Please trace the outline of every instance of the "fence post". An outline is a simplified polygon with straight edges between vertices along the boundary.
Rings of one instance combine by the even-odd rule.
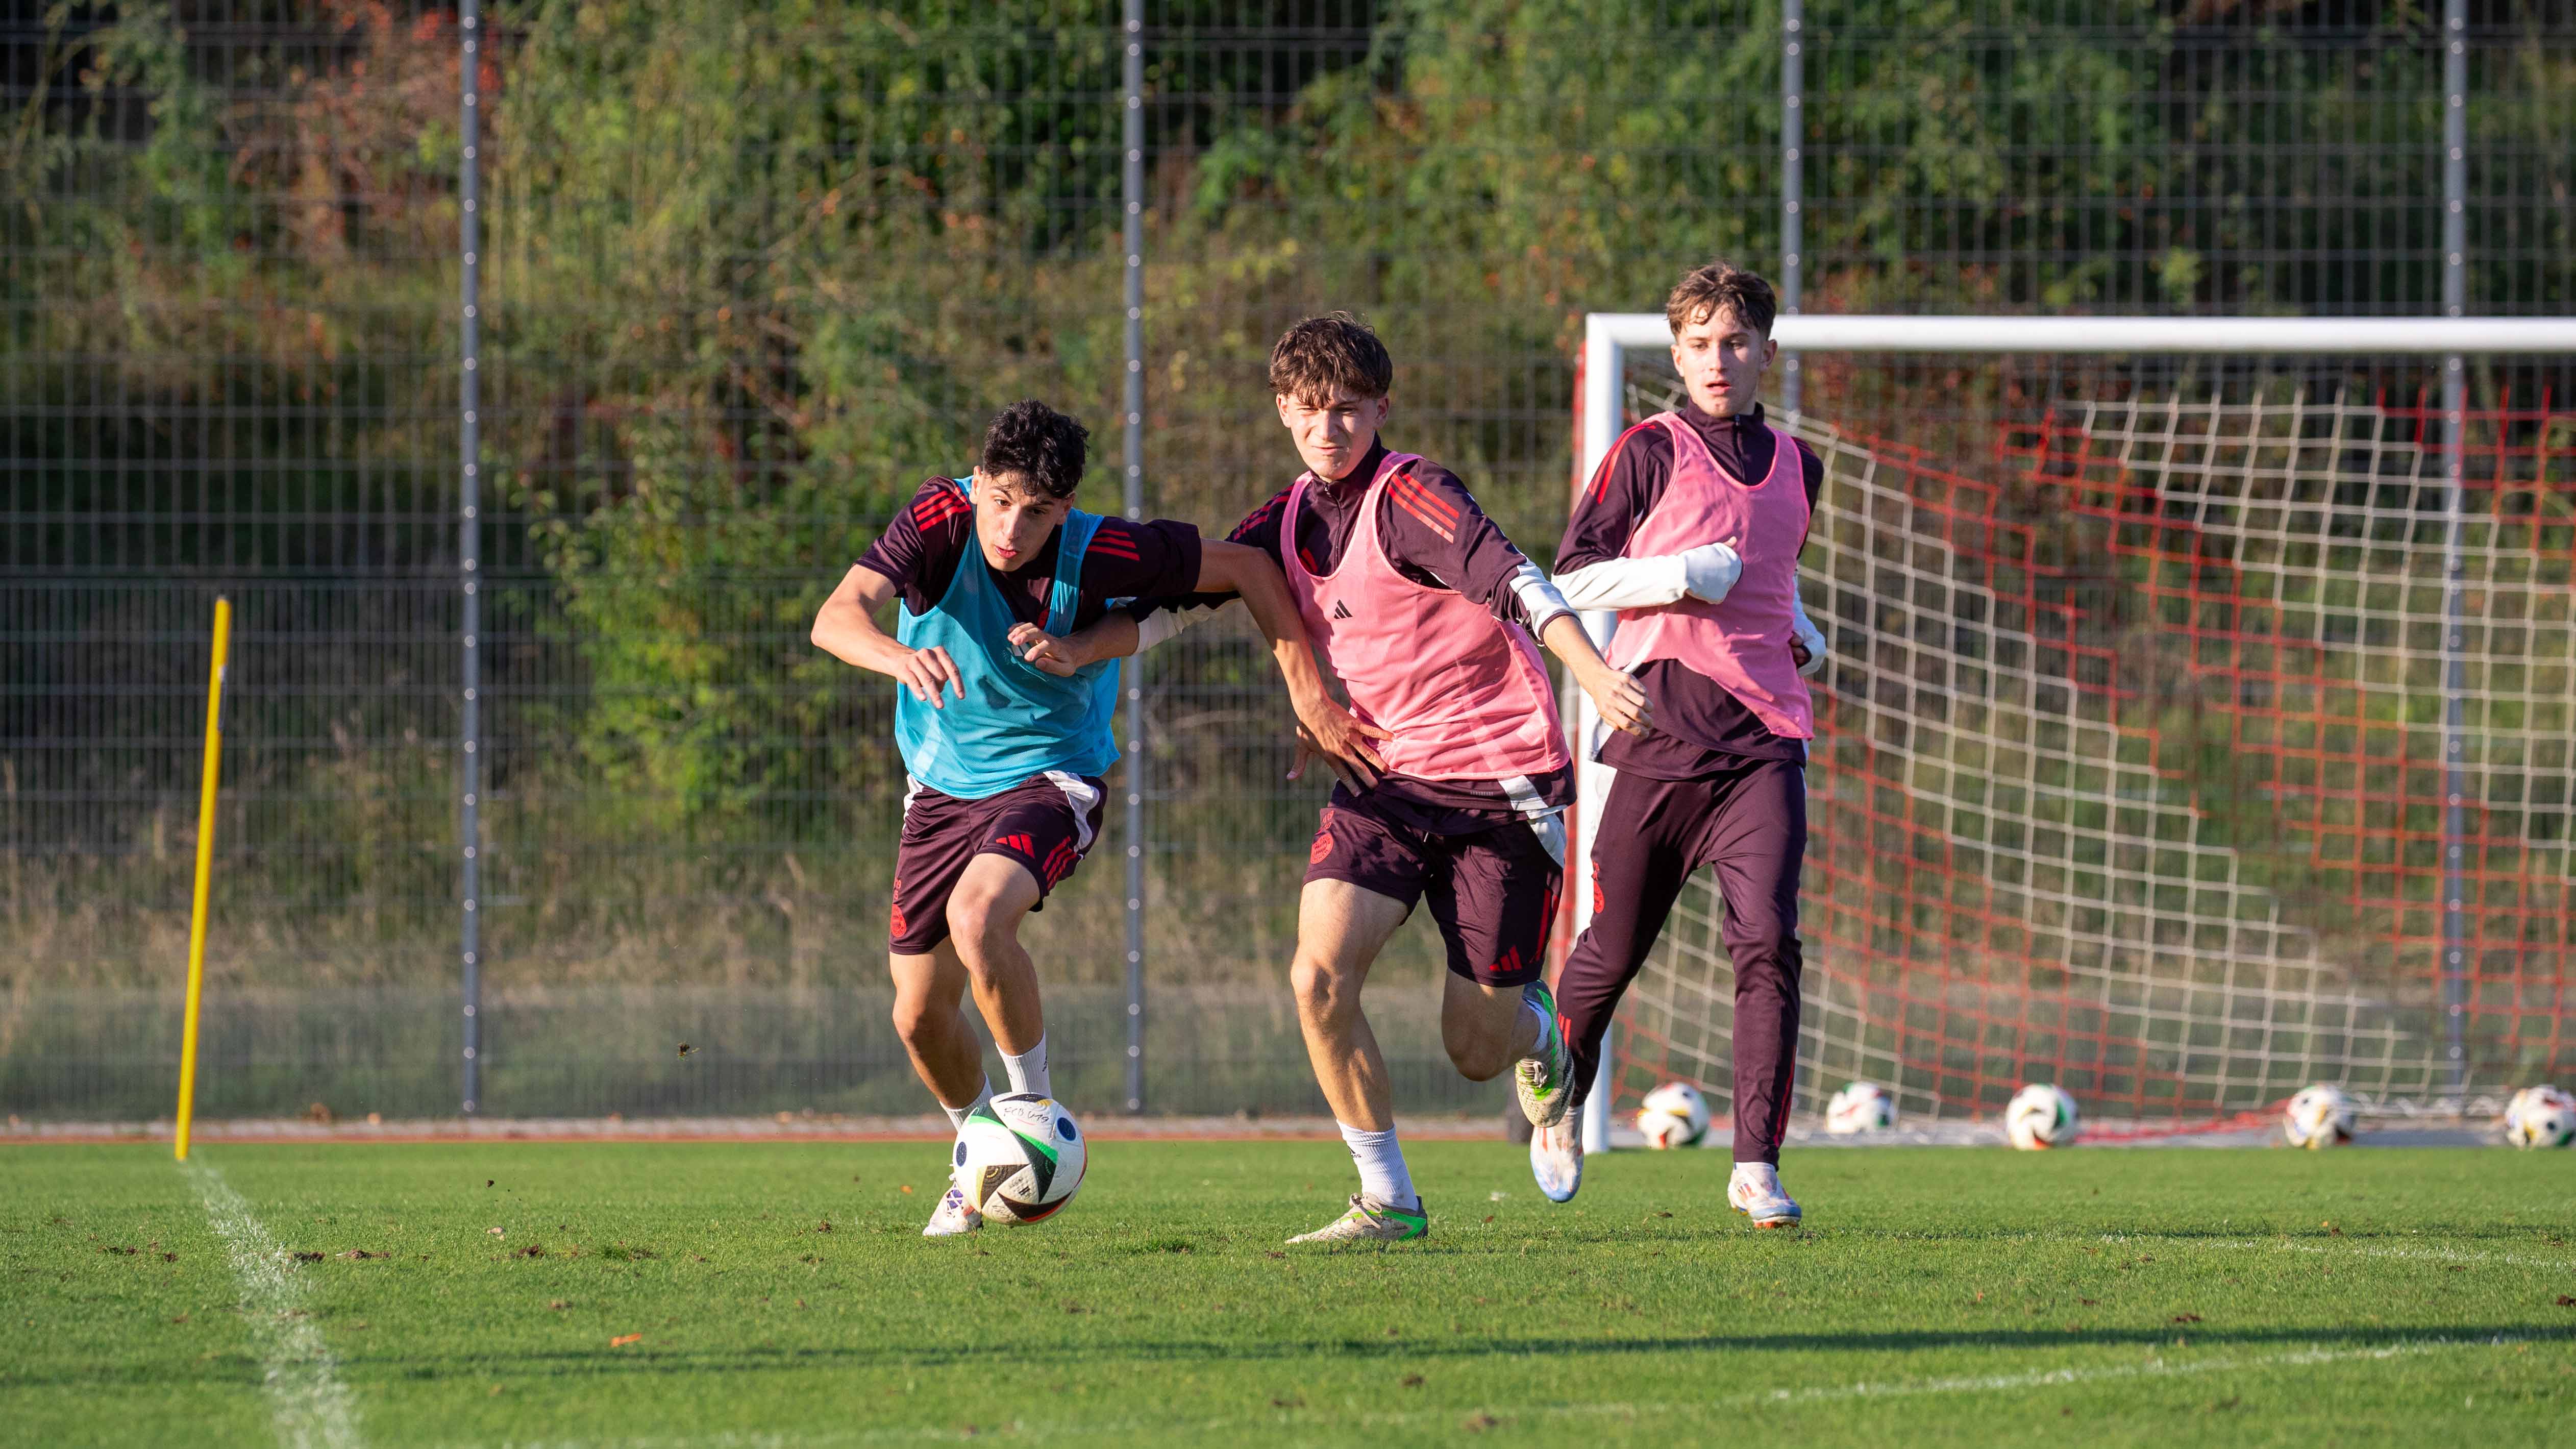
[[[479,643],[480,604],[478,588],[479,546],[479,0],[462,0],[460,73],[462,142],[460,242],[461,264],[460,496],[461,644],[460,793],[461,895],[460,931],[463,1038],[461,1085],[462,1112],[470,1117],[479,1110]]]
[[[2464,475],[2466,378],[2462,354],[2445,357],[2443,382],[2444,440],[2445,581],[2443,635],[2444,747],[2442,978],[2450,1091],[2466,1096],[2465,1011],[2467,990],[2464,861],[2466,771],[2464,753],[2465,643],[2464,636]],[[2467,58],[2465,53],[2467,0],[2445,0],[2444,190],[2442,291],[2444,316],[2464,316],[2466,296],[2465,247]]]
[[[1803,0],[1782,0],[1783,113],[1782,132],[1782,255],[1779,300],[1784,315],[1800,311],[1803,226],[1804,67]],[[1794,416],[1801,410],[1802,390],[1801,358],[1793,350],[1782,357],[1781,396],[1783,416]]]
[[[1130,521],[1143,518],[1143,271],[1144,128],[1142,38],[1143,0],[1125,0],[1123,32],[1123,248],[1126,365],[1124,391],[1124,513]],[[1126,668],[1126,766],[1125,832],[1127,843],[1125,1100],[1128,1113],[1141,1113],[1144,1105],[1144,911],[1146,868],[1143,660],[1129,659]]]

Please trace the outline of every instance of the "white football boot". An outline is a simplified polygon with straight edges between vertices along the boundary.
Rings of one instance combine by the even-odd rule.
[[[984,1215],[976,1208],[958,1183],[953,1178],[950,1186],[939,1202],[923,1232],[924,1237],[941,1237],[963,1235],[980,1230],[985,1224]]]
[[[1776,1167],[1760,1163],[1738,1163],[1733,1170],[1726,1195],[1730,1205],[1747,1216],[1754,1227],[1763,1229],[1792,1228],[1800,1226],[1802,1215],[1799,1204],[1788,1196],[1780,1184]]]
[[[1529,1150],[1530,1167],[1539,1190],[1552,1202],[1563,1203],[1571,1200],[1579,1190],[1584,1160],[1580,1116],[1569,1111],[1555,1125],[1533,1128]]]

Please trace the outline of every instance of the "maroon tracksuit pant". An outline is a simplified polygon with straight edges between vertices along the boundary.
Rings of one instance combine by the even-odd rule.
[[[1735,970],[1733,1081],[1734,1161],[1776,1163],[1788,1116],[1800,1014],[1801,945],[1796,933],[1799,881],[1806,836],[1804,768],[1795,761],[1745,759],[1739,767],[1685,781],[1659,780],[1623,770],[1616,776],[1591,845],[1595,890],[1593,918],[1570,952],[1555,993],[1573,1053],[1572,1103],[1579,1109],[1594,1081],[1606,1032],[1620,999],[1646,959],[1690,873],[1702,865],[1713,866],[1724,907],[1721,935]]]

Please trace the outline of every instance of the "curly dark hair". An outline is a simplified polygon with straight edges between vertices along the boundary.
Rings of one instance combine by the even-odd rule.
[[[1036,400],[1023,400],[1006,407],[990,422],[983,443],[981,467],[987,477],[1011,476],[1058,499],[1073,497],[1087,466],[1087,429],[1076,420]]]
[[[1286,331],[1274,346],[1267,375],[1275,393],[1309,404],[1319,404],[1340,392],[1366,400],[1387,397],[1393,380],[1393,364],[1387,349],[1367,323],[1345,310],[1301,320]]]

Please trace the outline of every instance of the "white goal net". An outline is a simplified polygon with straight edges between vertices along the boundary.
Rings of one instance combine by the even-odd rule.
[[[1995,1111],[2023,1081],[2056,1081],[2098,1115],[2167,1126],[2223,1120],[2328,1080],[2386,1111],[2463,1104],[2576,1066],[2576,397],[2576,324],[2234,323],[2106,325],[2010,341],[1989,321],[1787,318],[1780,332],[1803,351],[1803,409],[1777,418],[1824,459],[1825,488],[1802,563],[1802,593],[1834,651],[1819,685],[1803,900],[1804,1000],[1796,1092],[1801,1111],[1855,1078],[1889,1086],[1907,1114],[1959,1117]],[[1605,1074],[1620,1098],[1679,1077],[1726,1101],[1733,984],[1712,876],[1695,877],[1625,1007]],[[1625,423],[1679,402],[1659,317],[1595,318],[1582,399],[1585,476]],[[1578,873],[1609,772],[1586,768]],[[2459,379],[2457,446],[2443,385]],[[1578,927],[1592,893],[1577,874]]]

